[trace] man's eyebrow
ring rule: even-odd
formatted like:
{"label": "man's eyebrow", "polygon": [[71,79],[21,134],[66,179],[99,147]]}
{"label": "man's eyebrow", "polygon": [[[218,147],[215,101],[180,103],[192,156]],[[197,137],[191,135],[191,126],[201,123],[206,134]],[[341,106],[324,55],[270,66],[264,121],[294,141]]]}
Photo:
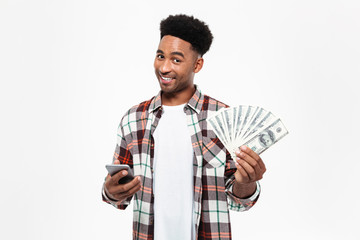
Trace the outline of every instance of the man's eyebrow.
{"label": "man's eyebrow", "polygon": [[171,55],[178,55],[184,58],[185,58],[183,53],[179,52],[172,52]]}
{"label": "man's eyebrow", "polygon": [[[171,52],[171,55],[178,55],[184,58],[185,58],[184,54],[181,52],[174,51],[176,52]],[[163,54],[165,53],[161,50],[159,49],[158,49],[156,53]]]}

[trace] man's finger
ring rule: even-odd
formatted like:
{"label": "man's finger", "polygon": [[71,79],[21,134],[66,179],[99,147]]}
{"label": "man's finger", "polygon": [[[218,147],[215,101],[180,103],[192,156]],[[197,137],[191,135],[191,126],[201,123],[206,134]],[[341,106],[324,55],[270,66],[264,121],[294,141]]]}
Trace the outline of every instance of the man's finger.
{"label": "man's finger", "polygon": [[[142,186],[140,181],[136,179],[138,178],[137,177],[127,184],[119,185],[120,188],[117,188],[121,190],[120,191],[113,194],[117,199],[126,198],[133,195],[135,193],[140,190],[141,186]],[[134,184],[129,184],[132,183]],[[128,186],[123,186],[126,185]]]}
{"label": "man's finger", "polygon": [[112,184],[113,182],[114,184],[119,182],[119,180],[127,175],[129,173],[125,170],[122,170],[120,171],[112,176],[111,177]]}
{"label": "man's finger", "polygon": [[236,165],[238,172],[239,172],[242,179],[244,183],[249,181],[249,177],[247,173],[239,163],[234,164]]}
{"label": "man's finger", "polygon": [[262,171],[265,172],[266,171],[266,167],[263,161],[261,159],[259,162],[259,165]]}
{"label": "man's finger", "polygon": [[113,187],[112,192],[113,190],[113,194],[117,194],[126,192],[130,190],[132,188],[138,184],[141,184],[141,178],[140,176],[136,176],[134,179],[129,182],[125,184],[118,184],[118,185]]}
{"label": "man's finger", "polygon": [[255,180],[256,176],[255,170],[249,163],[244,160],[241,159],[237,159],[237,161],[246,172],[248,175],[250,180]]}
{"label": "man's finger", "polygon": [[260,161],[261,160],[260,156],[251,149],[245,145],[244,145],[240,147],[240,150],[246,153],[251,156],[251,157],[257,161]]}
{"label": "man's finger", "polygon": [[117,195],[115,195],[117,199],[127,198],[134,195],[134,194],[140,190],[142,185],[140,183],[139,181],[139,183],[130,189],[126,192],[121,193]]}
{"label": "man's finger", "polygon": [[248,154],[249,155],[258,162],[259,165],[261,170],[264,171],[266,171],[266,168],[264,163],[260,156],[251,149],[248,147],[244,145],[240,147],[240,150]]}
{"label": "man's finger", "polygon": [[245,161],[251,165],[255,170],[255,172],[260,174],[261,172],[261,165],[260,167],[259,162],[252,158],[251,156],[244,152],[241,152],[237,155],[241,157],[239,158]]}

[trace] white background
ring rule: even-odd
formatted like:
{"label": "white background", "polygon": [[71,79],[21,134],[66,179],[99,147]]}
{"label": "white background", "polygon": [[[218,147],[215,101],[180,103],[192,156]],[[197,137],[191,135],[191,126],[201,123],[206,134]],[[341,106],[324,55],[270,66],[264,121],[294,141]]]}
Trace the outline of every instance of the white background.
{"label": "white background", "polygon": [[360,206],[359,187],[359,133],[360,27],[360,1],[303,0],[245,1],[100,1],[78,0],[46,1],[0,0],[0,50],[1,158],[0,239],[131,239],[132,225],[132,206],[125,211],[119,211],[101,201],[100,191],[106,172],[104,165],[111,162],[116,140],[116,130],[121,117],[128,108],[155,95],[159,89],[152,66],[159,39],[159,21],[170,14],[183,13],[192,14],[208,23],[215,38],[211,49],[205,56],[205,65],[195,80],[203,92],[231,105],[244,104],[258,105],[270,110],[284,121],[290,134],[262,155],[268,169],[262,181],[262,194],[256,206],[246,213],[231,212],[233,239],[359,239]]}

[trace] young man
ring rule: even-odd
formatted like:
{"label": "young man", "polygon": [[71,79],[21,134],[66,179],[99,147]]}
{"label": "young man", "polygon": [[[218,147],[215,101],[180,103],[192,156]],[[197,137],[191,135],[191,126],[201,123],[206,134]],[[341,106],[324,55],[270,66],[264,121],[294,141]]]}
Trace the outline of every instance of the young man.
{"label": "young man", "polygon": [[175,15],[163,20],[160,25],[161,37],[154,63],[155,73],[161,88],[159,94],[151,99],[131,108],[122,118],[118,131],[118,139],[113,162],[117,164],[129,164],[137,177],[127,184],[118,184],[118,180],[127,175],[126,171],[120,172],[111,177],[107,176],[103,189],[103,200],[120,209],[125,209],[132,198],[134,202],[133,239],[175,240],[196,239],[231,239],[230,221],[228,209],[240,211],[247,210],[253,206],[258,198],[260,190],[258,182],[266,170],[263,162],[259,156],[246,146],[242,146],[237,153],[237,162],[233,161],[223,145],[208,126],[205,120],[210,113],[228,106],[201,93],[193,81],[196,73],[200,71],[204,63],[203,56],[209,49],[213,38],[208,26],[203,22],[185,15]]}

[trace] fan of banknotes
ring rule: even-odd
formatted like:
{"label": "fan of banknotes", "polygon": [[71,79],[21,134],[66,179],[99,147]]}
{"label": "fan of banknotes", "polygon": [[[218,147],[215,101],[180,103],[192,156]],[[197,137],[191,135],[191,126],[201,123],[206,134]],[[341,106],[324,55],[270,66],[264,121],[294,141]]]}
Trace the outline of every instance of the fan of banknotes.
{"label": "fan of banknotes", "polygon": [[279,118],[275,117],[271,112],[259,107],[241,105],[236,107],[224,108],[218,111],[213,115],[207,118],[207,122],[212,128],[216,135],[229,152],[234,160],[236,158],[235,153],[236,149],[245,144],[258,154],[260,154],[277,142],[286,135],[289,133]]}

